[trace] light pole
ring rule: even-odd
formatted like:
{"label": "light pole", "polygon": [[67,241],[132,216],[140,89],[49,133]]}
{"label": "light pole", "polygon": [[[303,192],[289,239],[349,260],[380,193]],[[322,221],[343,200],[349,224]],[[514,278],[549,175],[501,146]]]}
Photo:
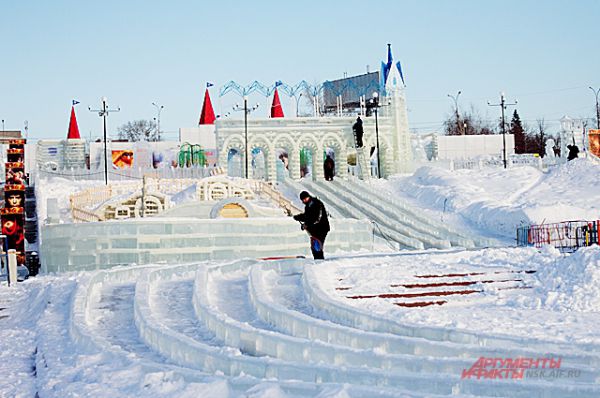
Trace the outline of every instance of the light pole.
{"label": "light pole", "polygon": [[596,103],[596,111],[597,125],[597,129],[600,129],[600,110],[598,96],[599,98],[600,88],[599,88],[596,90],[590,86],[589,88],[594,92]]}
{"label": "light pole", "polygon": [[247,104],[248,100],[247,96],[243,97],[244,104],[242,109],[239,105],[240,104],[236,104],[233,108],[234,111],[244,111],[244,128],[245,150],[245,178],[248,179],[248,133],[247,118],[249,113],[257,109],[259,105],[258,103],[253,107],[249,109]]}
{"label": "light pole", "polygon": [[508,106],[512,106],[517,104],[517,100],[513,103],[506,103],[505,101],[504,92],[500,92],[501,100],[499,104],[492,104],[488,101],[488,106],[500,106],[502,111],[502,124],[503,146],[503,160],[504,168],[507,169],[506,146],[506,142],[505,137],[506,133],[505,120],[505,110]]}
{"label": "light pole", "polygon": [[299,101],[302,96],[302,93],[300,93],[296,99],[296,117],[298,117],[299,113]]}
{"label": "light pole", "polygon": [[[461,93],[460,89],[455,96],[453,96],[449,94],[447,96],[454,100],[455,105],[455,109],[456,121],[457,131],[460,132],[461,132],[459,119],[458,102],[458,97],[459,97]],[[464,131],[463,130],[462,135],[464,135]]]}
{"label": "light pole", "polygon": [[2,119],[2,130],[4,133],[5,129],[5,121],[6,120]]}
{"label": "light pole", "polygon": [[103,118],[103,133],[104,155],[104,165],[105,185],[108,185],[107,157],[107,129],[106,118],[109,112],[120,112],[120,106],[117,110],[112,110],[108,109],[107,102],[107,97],[101,97],[102,105],[102,109],[96,110],[91,109],[91,107],[88,107],[89,111],[93,112],[97,112],[99,116]]}
{"label": "light pole", "polygon": [[379,105],[378,94],[377,92],[374,92],[372,102],[374,107],[375,119],[376,140],[377,162],[377,170],[378,178],[381,178],[380,163],[379,141],[378,134],[378,109]]}
{"label": "light pole", "polygon": [[161,105],[160,106],[155,103],[156,102],[152,102],[152,105],[156,107],[157,109],[157,118],[156,116],[157,124],[157,140],[160,141],[160,116],[161,110],[165,107]]}

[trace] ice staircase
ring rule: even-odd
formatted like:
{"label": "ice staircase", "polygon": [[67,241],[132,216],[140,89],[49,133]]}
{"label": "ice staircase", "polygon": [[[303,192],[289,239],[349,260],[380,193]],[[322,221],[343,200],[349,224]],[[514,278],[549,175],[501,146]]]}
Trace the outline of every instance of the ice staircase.
{"label": "ice staircase", "polygon": [[[320,288],[320,269],[325,263],[302,260],[266,261],[239,260],[222,263],[134,267],[95,272],[90,278],[80,280],[72,298],[68,328],[73,347],[127,361],[148,371],[159,369],[182,375],[187,381],[206,375],[226,378],[239,397],[254,384],[267,380],[277,380],[286,397],[323,397],[324,392],[343,385],[349,397],[447,397],[456,396],[545,398],[560,397],[599,397],[600,357],[598,347],[551,343],[496,335],[484,335],[447,328],[419,327],[403,324],[401,320],[378,316],[334,300]],[[503,358],[561,356],[561,371],[579,370],[579,377],[544,380],[529,378],[514,380],[461,379],[461,371],[470,368],[479,357]],[[56,356],[41,352],[49,361]]]}
{"label": "ice staircase", "polygon": [[465,233],[453,230],[445,224],[431,219],[399,200],[376,191],[365,182],[351,179],[343,180],[338,179],[331,182],[316,182],[308,180],[304,180],[300,183],[288,179],[284,182],[296,190],[307,189],[323,200],[328,210],[333,209],[334,213],[344,217],[363,219],[367,219],[374,223],[374,232],[383,239],[395,241],[401,248],[416,249],[431,248],[446,249],[452,247],[462,247],[469,248],[490,246],[495,243],[491,240],[469,236]]}

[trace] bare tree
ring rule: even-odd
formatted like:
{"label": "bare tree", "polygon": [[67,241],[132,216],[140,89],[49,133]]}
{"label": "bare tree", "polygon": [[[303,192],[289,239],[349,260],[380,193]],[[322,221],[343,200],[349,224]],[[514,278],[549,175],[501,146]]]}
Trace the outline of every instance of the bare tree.
{"label": "bare tree", "polygon": [[129,122],[119,127],[118,132],[118,139],[125,139],[129,141],[157,141],[160,135],[157,129],[157,126],[155,122],[150,120],[138,120]]}
{"label": "bare tree", "polygon": [[[318,115],[322,114],[325,103],[324,95],[322,90],[320,91],[317,90],[320,84],[315,80],[309,87],[305,87],[298,99],[300,102],[300,98],[304,98],[303,100],[305,105],[301,111],[299,116],[314,116],[314,107],[317,103],[319,109],[317,109]],[[306,105],[308,102],[310,105],[310,111],[307,110]]]}
{"label": "bare tree", "polygon": [[448,115],[444,121],[444,128],[447,135],[487,135],[494,134],[494,131],[489,122],[483,119],[472,104],[469,110],[458,116],[458,123],[457,120],[457,116],[454,110]]}
{"label": "bare tree", "polygon": [[544,119],[537,119],[535,129],[527,129],[528,131],[525,137],[525,153],[531,153],[538,154],[543,157],[545,153],[545,146],[544,142],[547,137],[546,131],[547,127]]}

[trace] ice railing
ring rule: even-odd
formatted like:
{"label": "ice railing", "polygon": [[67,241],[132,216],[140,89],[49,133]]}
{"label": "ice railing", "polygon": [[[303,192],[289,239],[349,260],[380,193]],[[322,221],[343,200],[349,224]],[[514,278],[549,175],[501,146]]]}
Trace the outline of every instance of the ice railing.
{"label": "ice railing", "polygon": [[277,196],[272,194],[264,183],[258,181],[237,179],[233,180],[218,176],[199,179],[187,178],[166,179],[157,177],[153,175],[147,175],[142,180],[130,181],[122,181],[117,184],[111,184],[104,186],[90,188],[70,196],[70,205],[72,217],[75,222],[91,222],[104,220],[104,215],[97,211],[97,207],[113,198],[120,196],[132,195],[143,190],[149,194],[156,192],[171,195],[178,193],[195,185],[193,196],[195,200],[220,200],[231,197],[238,197],[246,199],[253,199],[256,191],[264,191],[270,196]]}

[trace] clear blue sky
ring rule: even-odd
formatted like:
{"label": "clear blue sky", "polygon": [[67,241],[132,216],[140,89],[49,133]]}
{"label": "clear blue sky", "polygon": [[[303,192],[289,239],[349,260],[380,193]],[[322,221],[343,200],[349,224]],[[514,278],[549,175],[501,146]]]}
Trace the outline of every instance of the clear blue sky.
{"label": "clear blue sky", "polygon": [[[268,85],[279,79],[293,85],[303,79],[311,83],[364,73],[368,64],[374,71],[386,56],[386,43],[392,43],[394,58],[402,62],[406,81],[410,127],[423,131],[439,129],[442,121],[454,108],[452,100],[446,96],[462,90],[458,107],[469,108],[472,103],[484,118],[497,118],[500,109],[487,107],[486,101],[498,102],[500,90],[505,92],[508,100],[518,99],[521,118],[534,126],[536,119],[544,118],[551,124],[565,114],[575,117],[594,117],[595,98],[588,86],[600,87],[600,0],[556,1],[330,1],[122,1],[0,1],[0,118],[5,120],[6,129],[23,129],[23,122],[28,119],[30,138],[66,138],[72,98],[81,101],[76,110],[82,136],[101,136],[101,119],[86,107],[99,108],[102,95],[108,98],[110,107],[121,106],[121,112],[109,115],[109,135],[127,121],[153,118],[157,113],[151,102],[162,104],[161,127],[174,139],[178,128],[197,125],[206,81],[216,83],[211,92],[216,113],[226,113],[238,99],[233,93],[219,99],[218,88],[232,79],[243,85],[258,80]],[[255,117],[266,116],[265,98],[258,95],[250,100],[264,102]],[[294,114],[292,102],[285,100],[284,112]]]}

